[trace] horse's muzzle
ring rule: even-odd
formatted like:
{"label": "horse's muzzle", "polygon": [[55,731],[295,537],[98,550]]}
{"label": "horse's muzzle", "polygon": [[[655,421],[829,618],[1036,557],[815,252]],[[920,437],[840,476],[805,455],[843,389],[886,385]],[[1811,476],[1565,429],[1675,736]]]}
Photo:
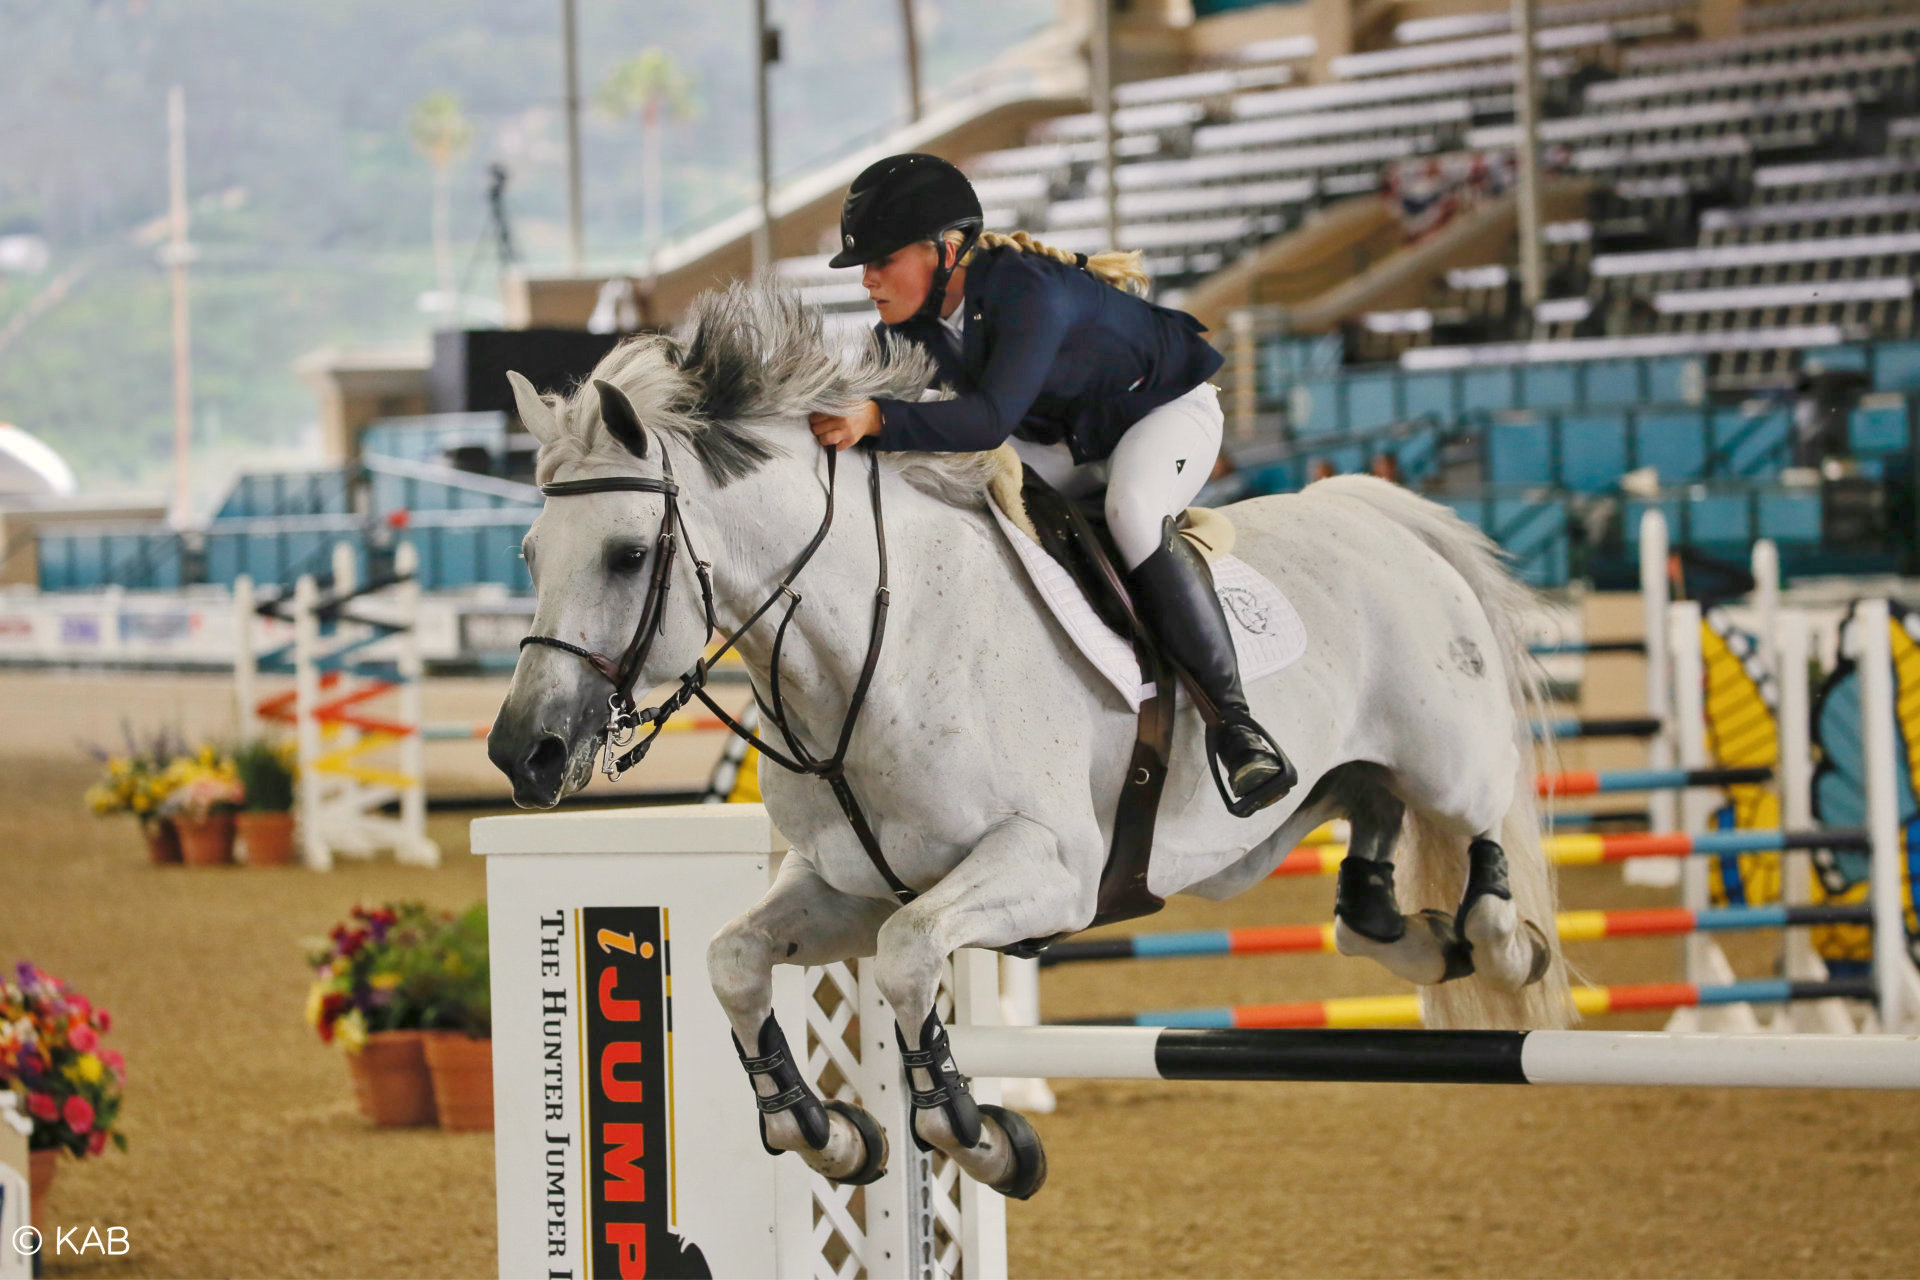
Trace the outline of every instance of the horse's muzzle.
{"label": "horse's muzzle", "polygon": [[489,759],[512,782],[514,803],[524,808],[550,808],[559,802],[565,785],[571,752],[568,741],[559,734],[549,731],[536,731],[530,737],[503,733],[497,728],[488,740]]}

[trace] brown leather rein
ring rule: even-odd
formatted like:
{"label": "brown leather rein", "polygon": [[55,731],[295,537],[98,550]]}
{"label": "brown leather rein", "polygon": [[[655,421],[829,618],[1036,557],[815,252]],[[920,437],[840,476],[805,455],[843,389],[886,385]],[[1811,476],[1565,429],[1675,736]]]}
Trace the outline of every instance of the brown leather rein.
{"label": "brown leather rein", "polygon": [[[581,658],[613,686],[605,731],[603,772],[613,780],[642,760],[670,717],[694,698],[704,704],[729,730],[790,771],[826,780],[862,847],[896,899],[904,906],[918,895],[892,871],[876,837],[845,776],[844,761],[880,655],[890,599],[878,456],[869,451],[870,487],[878,554],[878,570],[868,651],[831,756],[820,760],[799,740],[789,721],[780,686],[780,655],[789,625],[803,598],[792,585],[823,543],[834,518],[838,451],[827,451],[827,503],[821,526],[768,598],[709,656],[703,656],[681,680],[678,689],[658,706],[637,710],[632,693],[658,635],[664,631],[673,562],[682,542],[693,557],[710,641],[718,630],[709,563],[694,552],[678,502],[678,489],[664,444],[660,450],[662,477],[616,476],[547,483],[539,489],[548,498],[625,491],[660,494],[665,503],[648,589],[634,633],[619,660],[551,636],[528,635],[519,644],[551,647]],[[771,650],[768,698],[755,697],[767,719],[780,730],[785,753],[733,718],[704,688],[711,669],[784,596],[788,601]],[[644,738],[619,755],[642,727],[650,729]]]}

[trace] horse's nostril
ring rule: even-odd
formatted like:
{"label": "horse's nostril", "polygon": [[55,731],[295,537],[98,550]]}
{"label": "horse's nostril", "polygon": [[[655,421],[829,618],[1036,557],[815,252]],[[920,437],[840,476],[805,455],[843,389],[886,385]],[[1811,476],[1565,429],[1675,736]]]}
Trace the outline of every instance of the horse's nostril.
{"label": "horse's nostril", "polygon": [[532,780],[558,786],[566,763],[567,748],[563,739],[554,734],[542,734],[526,757],[525,764],[527,774]]}

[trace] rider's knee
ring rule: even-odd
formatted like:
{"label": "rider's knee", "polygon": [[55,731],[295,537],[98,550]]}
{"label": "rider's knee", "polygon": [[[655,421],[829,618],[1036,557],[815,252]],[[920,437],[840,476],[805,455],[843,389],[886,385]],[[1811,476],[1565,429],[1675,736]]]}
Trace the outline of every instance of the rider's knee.
{"label": "rider's knee", "polygon": [[1131,568],[1150,556],[1160,545],[1163,524],[1166,514],[1154,504],[1143,500],[1139,496],[1110,489],[1105,498],[1104,514],[1112,537]]}

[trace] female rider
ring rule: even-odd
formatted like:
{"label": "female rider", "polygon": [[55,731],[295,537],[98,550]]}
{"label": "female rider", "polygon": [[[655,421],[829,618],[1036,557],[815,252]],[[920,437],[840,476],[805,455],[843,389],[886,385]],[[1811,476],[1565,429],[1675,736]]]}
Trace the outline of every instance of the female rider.
{"label": "female rider", "polygon": [[865,438],[882,450],[987,451],[1009,440],[1039,477],[1071,496],[1106,484],[1105,512],[1138,612],[1168,656],[1208,695],[1223,721],[1213,743],[1241,813],[1279,800],[1294,784],[1296,771],[1248,712],[1228,625],[1204,562],[1173,524],[1210,476],[1221,443],[1223,418],[1210,377],[1223,363],[1192,316],[1153,305],[1129,290],[1146,285],[1137,252],[1078,255],[1048,248],[1024,235],[985,235],[979,199],[960,170],[932,155],[906,154],[879,161],[856,178],[843,206],[837,267],[858,265],[880,318],[876,331],[892,331],[927,348],[955,398],[939,401],[872,400],[840,416],[812,414],[813,431],[823,445],[843,449]]}

